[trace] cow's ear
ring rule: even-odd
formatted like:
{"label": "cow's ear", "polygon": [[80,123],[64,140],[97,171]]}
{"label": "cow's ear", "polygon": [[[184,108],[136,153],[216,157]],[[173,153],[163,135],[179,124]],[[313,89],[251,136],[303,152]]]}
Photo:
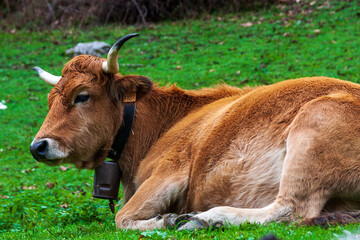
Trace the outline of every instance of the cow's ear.
{"label": "cow's ear", "polygon": [[132,101],[141,99],[144,96],[150,93],[152,89],[153,84],[151,80],[148,78],[143,76],[133,75],[126,75],[117,80],[117,87],[120,92],[121,98],[123,102],[132,102]]}

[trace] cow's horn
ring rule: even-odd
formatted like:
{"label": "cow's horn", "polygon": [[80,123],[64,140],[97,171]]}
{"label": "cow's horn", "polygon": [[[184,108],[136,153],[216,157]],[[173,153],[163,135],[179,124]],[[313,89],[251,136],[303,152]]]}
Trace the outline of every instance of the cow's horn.
{"label": "cow's horn", "polygon": [[134,37],[139,35],[138,33],[134,33],[125,36],[119,39],[111,48],[108,53],[106,62],[103,62],[102,68],[105,73],[110,73],[114,74],[118,73],[119,69],[118,60],[118,53],[123,44],[128,40]]}
{"label": "cow's horn", "polygon": [[56,76],[49,73],[45,71],[39,67],[37,67],[37,66],[32,69],[36,71],[37,71],[38,75],[39,73],[40,78],[50,85],[54,86],[58,83],[61,78],[61,76]]}

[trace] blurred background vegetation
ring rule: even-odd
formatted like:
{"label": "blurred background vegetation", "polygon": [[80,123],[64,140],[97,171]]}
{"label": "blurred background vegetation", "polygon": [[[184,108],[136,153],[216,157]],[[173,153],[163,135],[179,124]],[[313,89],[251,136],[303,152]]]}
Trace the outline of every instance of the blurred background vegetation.
{"label": "blurred background vegetation", "polygon": [[109,23],[134,24],[146,24],[150,22],[157,22],[163,20],[175,20],[187,18],[195,18],[205,14],[210,14],[216,12],[231,13],[259,8],[267,7],[275,3],[285,3],[290,4],[296,2],[296,0],[196,0],[106,0],[102,1],[96,0],[2,0],[0,2],[2,25],[4,28],[9,27],[37,29],[52,28],[60,26],[66,27],[73,26],[78,26],[101,25]]}

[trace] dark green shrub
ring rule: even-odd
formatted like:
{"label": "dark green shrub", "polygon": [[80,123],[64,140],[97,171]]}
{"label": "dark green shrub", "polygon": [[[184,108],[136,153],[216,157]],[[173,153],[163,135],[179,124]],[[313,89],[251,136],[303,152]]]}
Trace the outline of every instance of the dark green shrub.
{"label": "dark green shrub", "polygon": [[14,1],[4,0],[0,2],[1,12],[1,16],[4,20],[2,26],[20,27],[37,28],[64,26],[80,26],[96,24],[105,24],[111,22],[116,22],[128,24],[154,22],[166,19],[172,20],[184,18],[190,18],[197,17],[201,14],[208,14],[216,11],[220,11],[225,13],[234,12],[267,5],[275,1],[273,0],[170,0],[106,0],[102,1],[94,0],[16,0]]}

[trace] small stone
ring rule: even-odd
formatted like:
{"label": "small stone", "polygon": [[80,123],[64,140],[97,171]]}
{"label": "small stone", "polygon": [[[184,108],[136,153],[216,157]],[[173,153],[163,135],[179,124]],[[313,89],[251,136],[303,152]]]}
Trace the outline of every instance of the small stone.
{"label": "small stone", "polygon": [[91,55],[99,57],[102,57],[102,55],[107,54],[111,46],[108,44],[104,42],[94,41],[95,42],[83,43],[79,43],[74,47],[67,50],[66,49],[66,54],[72,56],[83,55],[81,54]]}

